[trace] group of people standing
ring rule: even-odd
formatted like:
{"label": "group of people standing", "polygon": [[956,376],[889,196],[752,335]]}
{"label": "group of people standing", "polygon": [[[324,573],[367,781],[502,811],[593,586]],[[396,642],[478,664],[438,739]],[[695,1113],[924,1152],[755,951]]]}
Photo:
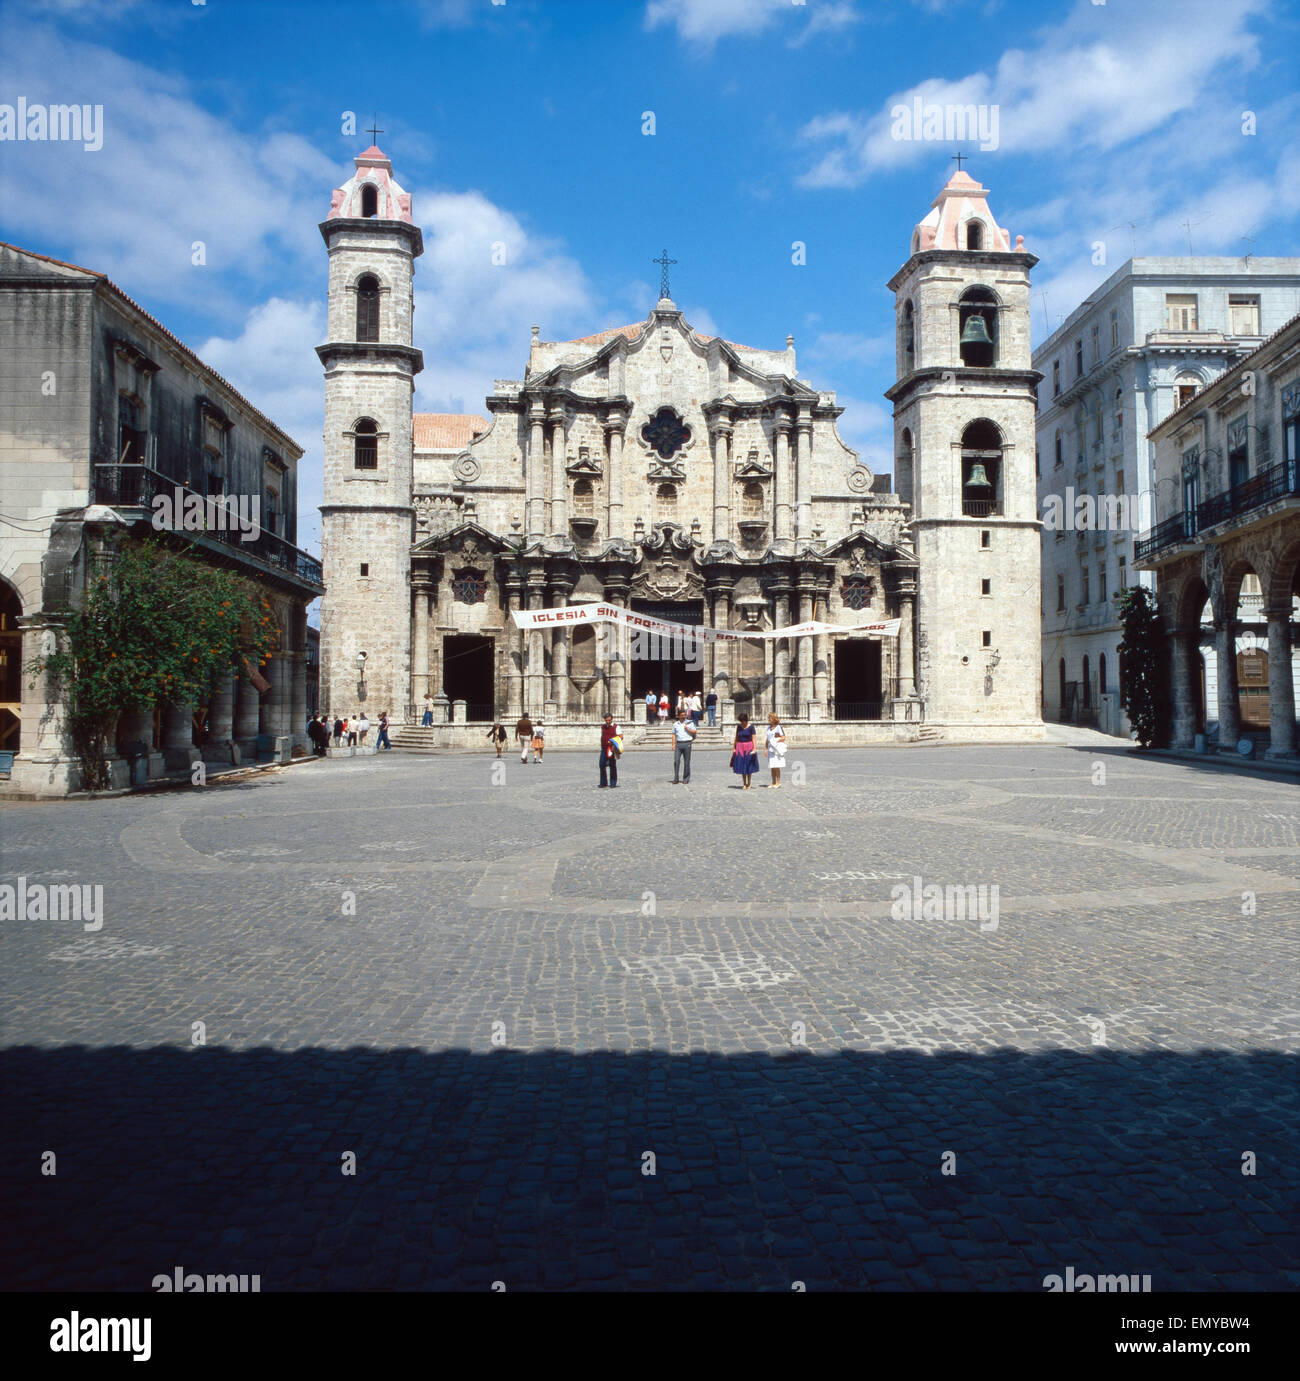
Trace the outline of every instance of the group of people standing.
{"label": "group of people standing", "polygon": [[[753,776],[759,771],[757,731],[748,714],[742,712],[739,717],[733,742],[730,764],[733,772],[742,778],[742,789],[751,789]],[[698,733],[698,719],[682,704],[673,723],[673,784],[689,784],[691,779],[691,758],[694,741]],[[622,751],[621,731],[610,714],[606,714],[601,729],[599,756],[599,787],[617,786],[617,763]],[[765,752],[771,776],[770,788],[779,789],[787,750],[787,737],[777,713],[769,713],[765,740]]]}
{"label": "group of people standing", "polygon": [[[334,747],[349,746],[364,746],[371,726],[368,717],[363,712],[351,717],[339,717],[334,720],[332,729],[326,716],[322,714],[310,717],[305,731],[313,744],[313,753],[318,756],[325,756],[332,736]],[[389,737],[389,717],[386,711],[379,715],[376,747],[391,750],[392,746]]]}
{"label": "group of people standing", "polygon": [[[718,695],[712,690],[702,697],[699,691],[686,691],[678,690],[675,713],[678,717],[684,711],[691,723],[698,727],[706,713],[709,726],[715,726],[718,702]],[[667,720],[672,707],[667,690],[657,695],[650,689],[644,697],[646,724],[662,723]]]}

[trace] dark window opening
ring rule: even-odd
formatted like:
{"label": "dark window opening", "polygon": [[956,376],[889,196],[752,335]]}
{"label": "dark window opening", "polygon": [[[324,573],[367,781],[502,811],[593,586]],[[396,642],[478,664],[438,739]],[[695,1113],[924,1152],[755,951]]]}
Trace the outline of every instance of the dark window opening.
{"label": "dark window opening", "polygon": [[967,223],[967,249],[978,251],[983,249],[983,227],[981,222],[974,220]]}
{"label": "dark window opening", "polygon": [[981,547],[986,549],[991,547],[991,530],[981,530]]}
{"label": "dark window opening", "polygon": [[366,218],[372,218],[377,216],[378,206],[378,192],[375,185],[368,183],[362,187],[361,200],[361,217]]}
{"label": "dark window opening", "polygon": [[146,464],[146,433],[139,425],[139,408],[135,400],[122,395],[119,399],[119,425],[118,464],[142,465]]}
{"label": "dark window opening", "polygon": [[982,646],[986,648],[991,646],[991,630],[982,630]]}
{"label": "dark window opening", "polygon": [[964,292],[959,304],[959,351],[964,366],[971,367],[992,367],[997,361],[998,316],[996,300],[989,289],[975,287]]}
{"label": "dark window opening", "polygon": [[376,422],[371,419],[362,419],[356,424],[354,436],[354,468],[358,470],[370,470],[377,469],[378,459],[378,428]]}
{"label": "dark window opening", "polygon": [[369,563],[362,562],[359,567],[360,577],[369,577]]}
{"label": "dark window opening", "polygon": [[357,288],[357,312],[356,337],[359,342],[377,342],[379,338],[380,285],[376,277],[366,274],[359,280]]}
{"label": "dark window opening", "polygon": [[991,595],[991,579],[987,578],[981,579],[981,591],[982,595]]}
{"label": "dark window opening", "polygon": [[1001,437],[996,426],[986,419],[969,423],[962,434],[962,511],[965,516],[984,517],[1000,514],[999,488],[1002,453]]}

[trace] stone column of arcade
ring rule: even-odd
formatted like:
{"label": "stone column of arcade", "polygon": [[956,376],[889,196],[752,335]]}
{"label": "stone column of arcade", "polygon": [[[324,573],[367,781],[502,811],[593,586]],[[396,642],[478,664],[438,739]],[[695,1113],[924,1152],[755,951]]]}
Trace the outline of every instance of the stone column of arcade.
{"label": "stone column of arcade", "polygon": [[[256,754],[256,741],[259,731],[261,708],[261,696],[246,674],[238,679],[234,732],[235,739],[241,758],[254,759]],[[350,711],[342,707],[334,707],[335,716],[347,715]]]}
{"label": "stone column of arcade", "polygon": [[1197,729],[1196,703],[1193,688],[1192,656],[1196,653],[1196,635],[1186,629],[1173,629],[1168,632],[1170,664],[1170,687],[1172,711],[1171,742],[1173,747],[1188,748],[1192,746]]}
{"label": "stone column of arcade", "polygon": [[1267,623],[1269,663],[1270,741],[1267,757],[1289,757],[1296,753],[1295,707],[1291,639],[1291,611],[1289,605],[1268,606],[1263,610]]}
{"label": "stone column of arcade", "polygon": [[165,706],[163,711],[161,745],[168,771],[187,768],[201,756],[193,743],[193,707],[189,704],[172,703]]}
{"label": "stone column of arcade", "polygon": [[[730,723],[734,716],[734,686],[733,679],[737,644],[730,642],[719,642],[713,645],[713,671],[711,685],[718,697],[717,713],[720,724]],[[727,586],[719,585],[712,591],[712,619],[715,627],[724,630],[729,630],[731,625],[731,589]]]}
{"label": "stone column of arcade", "polygon": [[[791,682],[791,640],[787,638],[773,639],[773,668],[772,709],[783,717],[793,712]],[[785,583],[771,586],[773,603],[772,616],[774,627],[782,627],[798,620],[790,618],[792,591],[789,585]]]}
{"label": "stone column of arcade", "polygon": [[[290,723],[295,745],[306,748],[311,744],[306,734],[307,716],[307,652],[303,649],[294,652],[289,662],[290,686]],[[402,716],[402,706],[389,707],[390,715]]]}
{"label": "stone column of arcade", "polygon": [[529,443],[525,474],[525,515],[526,537],[529,543],[540,540],[543,534],[545,514],[542,494],[545,481],[545,406],[539,401],[535,401],[530,408],[529,421]]}
{"label": "stone column of arcade", "polygon": [[[545,713],[549,716],[563,715],[567,713],[569,700],[569,629],[561,626],[550,629],[551,647],[551,675]],[[568,605],[573,584],[563,581],[553,581],[550,587],[548,607],[563,607]]]}
{"label": "stone column of arcade", "polygon": [[796,503],[795,530],[798,539],[802,542],[810,541],[812,521],[811,496],[813,453],[813,431],[810,407],[807,403],[800,405],[796,434],[797,444],[795,492]]}
{"label": "stone column of arcade", "polygon": [[522,585],[516,576],[509,576],[504,583],[505,607],[503,611],[506,651],[506,705],[504,713],[512,722],[517,720],[522,712],[524,673],[525,636],[523,630],[519,629],[513,618],[514,611],[525,607],[522,601]]}
{"label": "stone column of arcade", "polygon": [[[629,630],[621,624],[607,625],[609,631],[610,663],[608,668],[609,708],[619,725],[625,727],[625,720],[630,724],[627,694],[627,674],[629,643]],[[606,582],[605,597],[609,604],[622,608],[626,607],[629,589],[627,584]]]}
{"label": "stone column of arcade", "polygon": [[1236,654],[1237,625],[1235,618],[1216,621],[1214,626],[1217,667],[1217,704],[1219,727],[1218,743],[1220,751],[1234,752],[1240,737],[1240,714]]}
{"label": "stone column of arcade", "polygon": [[[810,718],[822,719],[826,717],[827,706],[829,665],[828,660],[828,636],[823,632],[813,637],[813,697]],[[825,623],[827,617],[827,591],[819,588],[814,599],[812,618]]]}
{"label": "stone column of arcade", "polygon": [[[810,634],[797,638],[798,700],[799,713],[806,718],[812,718],[813,684],[813,638]],[[799,623],[812,621],[815,595],[814,589],[805,578],[801,578],[798,593]]]}
{"label": "stone column of arcade", "polygon": [[233,678],[228,674],[218,675],[210,695],[208,714],[208,736],[203,748],[203,755],[206,760],[227,762],[231,761],[231,744],[233,739],[234,689]]}

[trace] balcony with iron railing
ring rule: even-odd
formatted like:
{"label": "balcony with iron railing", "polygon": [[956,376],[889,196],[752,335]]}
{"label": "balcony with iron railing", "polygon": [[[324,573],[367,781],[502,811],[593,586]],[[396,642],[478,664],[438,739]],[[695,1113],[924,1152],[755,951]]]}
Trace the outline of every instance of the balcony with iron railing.
{"label": "balcony with iron railing", "polygon": [[1002,515],[1001,501],[996,498],[976,498],[964,496],[962,502],[962,510],[963,516],[975,518],[984,518]]}
{"label": "balcony with iron railing", "polygon": [[[259,525],[254,535],[245,540],[245,534],[233,525],[225,528],[212,524],[193,531],[185,530],[185,535],[218,542],[243,558],[250,558],[316,589],[316,594],[323,591],[322,567],[319,559]],[[143,464],[96,464],[95,469],[95,502],[117,508],[134,508],[152,511],[156,496],[172,498],[178,488],[186,497],[194,495],[206,501],[206,497],[174,478]]]}
{"label": "balcony with iron railing", "polygon": [[1162,521],[1135,543],[1135,561],[1140,563],[1167,549],[1205,534],[1210,530],[1281,500],[1300,497],[1300,461],[1285,460],[1200,503],[1192,510],[1183,510]]}

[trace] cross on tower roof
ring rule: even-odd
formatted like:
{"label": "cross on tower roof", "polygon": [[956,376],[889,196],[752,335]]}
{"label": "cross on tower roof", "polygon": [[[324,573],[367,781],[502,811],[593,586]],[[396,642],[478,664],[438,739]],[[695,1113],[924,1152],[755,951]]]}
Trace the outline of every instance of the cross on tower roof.
{"label": "cross on tower roof", "polygon": [[377,134],[387,132],[381,128],[377,127],[377,117],[372,114],[372,120],[376,122],[368,129],[372,136],[372,145],[375,145],[377,141]]}
{"label": "cross on tower roof", "polygon": [[661,265],[661,280],[660,299],[666,299],[671,297],[669,286],[669,265],[677,263],[677,261],[668,257],[666,247],[661,257],[650,261]]}
{"label": "cross on tower roof", "polygon": [[953,161],[957,162],[959,172],[962,171],[962,162],[967,156],[960,152],[953,156]]}

